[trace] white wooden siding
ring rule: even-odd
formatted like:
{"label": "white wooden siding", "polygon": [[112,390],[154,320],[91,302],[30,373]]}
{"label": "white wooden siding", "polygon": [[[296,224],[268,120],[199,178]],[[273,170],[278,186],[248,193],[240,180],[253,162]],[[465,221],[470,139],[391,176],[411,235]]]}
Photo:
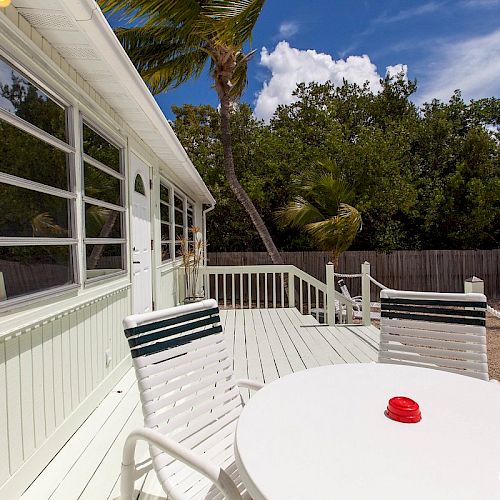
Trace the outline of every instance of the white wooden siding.
{"label": "white wooden siding", "polygon": [[[0,483],[7,482],[4,489],[0,487],[0,498],[10,498],[1,493],[13,491],[9,481],[23,466],[63,425],[72,413],[78,411],[80,406],[129,354],[120,320],[129,313],[129,287],[125,286],[113,292],[108,293],[76,308],[48,319],[41,324],[26,328],[0,340]],[[106,366],[106,350],[111,354],[110,365]]]}

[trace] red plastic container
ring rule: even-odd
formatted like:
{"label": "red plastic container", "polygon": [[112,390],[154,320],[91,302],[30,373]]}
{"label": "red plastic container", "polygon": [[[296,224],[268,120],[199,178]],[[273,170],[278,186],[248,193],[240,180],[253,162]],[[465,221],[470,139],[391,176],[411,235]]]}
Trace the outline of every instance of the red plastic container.
{"label": "red plastic container", "polygon": [[421,419],[421,412],[418,404],[413,400],[407,397],[401,396],[394,397],[389,400],[385,415],[389,418],[396,421],[404,423],[418,423]]}

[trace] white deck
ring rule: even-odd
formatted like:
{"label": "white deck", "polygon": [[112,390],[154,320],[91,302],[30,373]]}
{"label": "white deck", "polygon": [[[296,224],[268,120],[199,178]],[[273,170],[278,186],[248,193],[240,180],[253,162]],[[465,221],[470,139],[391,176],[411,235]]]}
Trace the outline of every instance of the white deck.
{"label": "white deck", "polygon": [[[295,309],[264,309],[242,310],[221,310],[221,316],[228,344],[234,355],[234,369],[237,377],[251,378],[267,382],[296,371],[323,365],[375,361],[378,353],[379,332],[375,327],[351,326],[328,327],[320,325],[311,317],[303,316]],[[108,395],[24,494],[22,500],[35,500],[54,499],[67,500],[80,499],[99,500],[119,498],[119,478],[122,446],[130,430],[142,426],[142,413],[132,367],[115,388]],[[150,470],[136,485],[140,500],[151,500],[165,498],[154,472]],[[149,457],[146,447],[138,447],[137,460],[145,460]]]}

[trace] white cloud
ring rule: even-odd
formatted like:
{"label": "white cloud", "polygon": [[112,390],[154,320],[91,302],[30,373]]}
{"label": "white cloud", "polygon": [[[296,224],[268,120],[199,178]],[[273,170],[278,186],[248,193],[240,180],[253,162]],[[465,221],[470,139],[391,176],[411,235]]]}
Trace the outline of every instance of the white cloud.
{"label": "white cloud", "polygon": [[[292,47],[286,42],[280,42],[271,53],[264,47],[261,52],[261,59],[260,64],[271,70],[271,78],[263,86],[257,97],[255,107],[255,115],[267,121],[271,118],[278,105],[292,103],[294,99],[292,93],[298,83],[308,83],[313,82],[324,83],[329,80],[336,85],[341,85],[344,79],[351,83],[363,84],[368,81],[371,89],[376,92],[381,89],[380,81],[381,77],[378,73],[376,67],[367,55],[357,56],[350,56],[346,59],[334,60],[329,54],[319,53],[314,50],[300,50]],[[398,65],[389,67],[392,69],[400,67],[406,71],[406,66]]]}
{"label": "white cloud", "polygon": [[500,5],[500,0],[463,0],[461,3],[462,6],[475,8],[476,7],[493,7],[499,5]]}
{"label": "white cloud", "polygon": [[295,21],[283,21],[279,27],[279,32],[277,36],[274,38],[278,39],[289,38],[298,33],[299,29],[299,24]]}
{"label": "white cloud", "polygon": [[[431,1],[416,7],[405,9],[400,11],[393,15],[385,14],[374,19],[373,22],[376,23],[392,23],[401,21],[412,18],[418,16],[427,14],[432,13],[436,11],[441,7],[441,3]],[[489,1],[487,0],[478,0],[481,1]]]}
{"label": "white cloud", "polygon": [[436,98],[447,101],[455,89],[461,89],[464,99],[468,100],[472,98],[488,97],[500,94],[500,29],[487,35],[470,38],[461,42],[448,42],[434,48],[433,54],[427,64],[427,69],[420,78],[421,88],[419,95],[419,102],[425,102]]}
{"label": "white cloud", "polygon": [[390,78],[398,77],[401,73],[402,75],[404,80],[408,82],[408,75],[407,77],[408,69],[407,65],[401,64],[391,65],[386,67],[386,75]]}

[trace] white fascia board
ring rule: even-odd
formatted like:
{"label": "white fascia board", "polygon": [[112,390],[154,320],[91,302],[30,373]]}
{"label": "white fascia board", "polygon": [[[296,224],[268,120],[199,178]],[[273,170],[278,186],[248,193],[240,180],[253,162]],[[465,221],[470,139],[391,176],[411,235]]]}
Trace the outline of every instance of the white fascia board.
{"label": "white fascia board", "polygon": [[[177,159],[183,166],[190,179],[198,189],[203,201],[211,205],[215,204],[215,200],[188,156],[160,108],[117,38],[102,12],[94,0],[65,0],[65,7],[73,16],[80,27],[94,43],[96,49],[122,84],[129,90],[135,100]],[[161,159],[163,155],[150,145],[156,155]],[[141,137],[148,146],[151,142]],[[126,113],[120,113],[126,119]],[[140,130],[136,133],[141,136]]]}

